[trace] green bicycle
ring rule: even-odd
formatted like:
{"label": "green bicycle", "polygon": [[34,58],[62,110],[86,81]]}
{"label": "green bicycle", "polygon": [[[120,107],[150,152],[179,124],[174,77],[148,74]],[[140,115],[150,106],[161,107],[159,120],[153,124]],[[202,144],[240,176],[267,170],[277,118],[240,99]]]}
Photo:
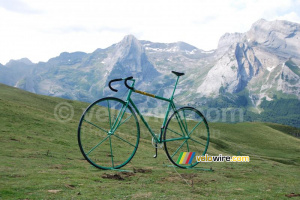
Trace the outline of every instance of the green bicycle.
{"label": "green bicycle", "polygon": [[[195,158],[188,163],[181,157],[181,152],[195,152],[195,155],[205,155],[209,144],[209,129],[207,121],[200,111],[192,107],[184,107],[177,109],[173,101],[175,91],[179,79],[184,73],[172,71],[177,77],[173,92],[169,99],[140,91],[134,88],[135,80],[131,77],[121,79],[114,79],[109,82],[109,88],[113,91],[119,91],[111,87],[111,83],[124,80],[125,85],[129,90],[125,101],[114,97],[106,97],[98,100],[93,103],[84,111],[79,123],[78,130],[78,141],[80,149],[85,159],[94,166],[101,169],[118,169],[126,165],[132,159],[136,152],[139,144],[140,134],[140,128],[136,112],[152,136],[155,147],[160,144],[164,144],[164,149],[169,160],[176,166],[182,168],[191,168],[198,164]],[[168,105],[161,129],[160,134],[155,134],[134,103],[131,98],[132,92],[138,93],[144,95],[168,102]],[[168,117],[171,110],[174,112]],[[157,149],[154,157],[157,157]],[[128,85],[129,80],[132,86]]]}

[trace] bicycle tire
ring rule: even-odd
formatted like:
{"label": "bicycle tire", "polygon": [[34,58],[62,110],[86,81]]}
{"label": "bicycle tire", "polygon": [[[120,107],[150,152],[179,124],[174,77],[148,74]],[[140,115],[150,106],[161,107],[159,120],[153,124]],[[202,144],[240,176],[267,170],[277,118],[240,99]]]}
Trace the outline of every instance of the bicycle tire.
{"label": "bicycle tire", "polygon": [[[78,127],[78,142],[80,150],[84,157],[89,163],[97,168],[106,170],[111,169],[118,169],[126,165],[134,156],[138,147],[140,135],[140,127],[135,113],[128,104],[126,108],[126,102],[120,99],[113,97],[107,97],[98,100],[88,106],[82,115]],[[121,111],[125,109],[123,117]],[[118,128],[116,125],[120,122]]]}
{"label": "bicycle tire", "polygon": [[[196,156],[205,155],[207,151],[209,144],[209,138],[210,136],[208,123],[202,113],[196,109],[192,107],[182,107],[174,112],[169,118],[165,127],[163,140],[165,149],[167,156],[172,163],[174,165],[181,168],[191,168],[195,166],[199,163],[196,159]],[[186,158],[188,154],[184,154],[184,152],[195,152],[193,159]],[[185,162],[189,159],[190,163]],[[185,139],[179,139],[185,136]],[[185,155],[185,159],[187,160],[183,160]]]}

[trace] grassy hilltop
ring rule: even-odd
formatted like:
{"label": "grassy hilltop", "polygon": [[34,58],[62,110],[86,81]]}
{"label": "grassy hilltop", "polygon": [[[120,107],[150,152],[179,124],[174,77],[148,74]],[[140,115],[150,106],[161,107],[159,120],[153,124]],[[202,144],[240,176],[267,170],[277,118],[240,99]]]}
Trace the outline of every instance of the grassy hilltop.
{"label": "grassy hilltop", "polygon": [[[192,169],[186,170],[165,166],[170,164],[163,150],[159,149],[158,159],[152,158],[154,151],[149,134],[141,123],[141,138],[139,147],[135,156],[131,162],[123,168],[134,172],[103,171],[90,166],[80,153],[77,141],[77,126],[83,110],[89,104],[80,102],[38,95],[0,84],[0,139],[1,143],[0,156],[0,199],[113,199],[210,199],[285,199],[296,194],[300,194],[300,139],[294,137],[289,134],[299,133],[299,129],[272,123],[241,123],[235,124],[209,123],[211,132],[211,141],[208,151],[208,155],[250,155],[250,163],[200,163],[197,167],[212,168],[214,172]],[[72,106],[74,110],[74,115],[70,121],[64,122],[54,116],[56,106],[63,102]],[[160,126],[160,120],[149,118],[150,124],[158,130]],[[67,109],[63,109],[61,115],[68,117]]]}

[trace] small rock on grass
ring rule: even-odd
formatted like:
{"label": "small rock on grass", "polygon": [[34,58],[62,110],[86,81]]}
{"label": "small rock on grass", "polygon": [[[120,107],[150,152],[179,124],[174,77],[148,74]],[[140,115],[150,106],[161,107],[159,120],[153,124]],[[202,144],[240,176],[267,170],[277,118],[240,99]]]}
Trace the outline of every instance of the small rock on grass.
{"label": "small rock on grass", "polygon": [[57,193],[61,191],[62,190],[48,190],[49,193]]}

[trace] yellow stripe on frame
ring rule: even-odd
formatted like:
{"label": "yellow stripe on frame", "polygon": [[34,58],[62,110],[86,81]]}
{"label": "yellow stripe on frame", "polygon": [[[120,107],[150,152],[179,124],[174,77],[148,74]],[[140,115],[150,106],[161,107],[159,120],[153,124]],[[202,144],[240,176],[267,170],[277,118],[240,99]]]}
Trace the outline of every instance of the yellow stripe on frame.
{"label": "yellow stripe on frame", "polygon": [[141,91],[137,90],[134,91],[137,93],[139,93],[144,95],[149,96],[154,98],[155,96],[155,95]]}
{"label": "yellow stripe on frame", "polygon": [[180,164],[184,164],[181,162],[183,162],[187,153],[188,152],[184,152],[179,163]]}

